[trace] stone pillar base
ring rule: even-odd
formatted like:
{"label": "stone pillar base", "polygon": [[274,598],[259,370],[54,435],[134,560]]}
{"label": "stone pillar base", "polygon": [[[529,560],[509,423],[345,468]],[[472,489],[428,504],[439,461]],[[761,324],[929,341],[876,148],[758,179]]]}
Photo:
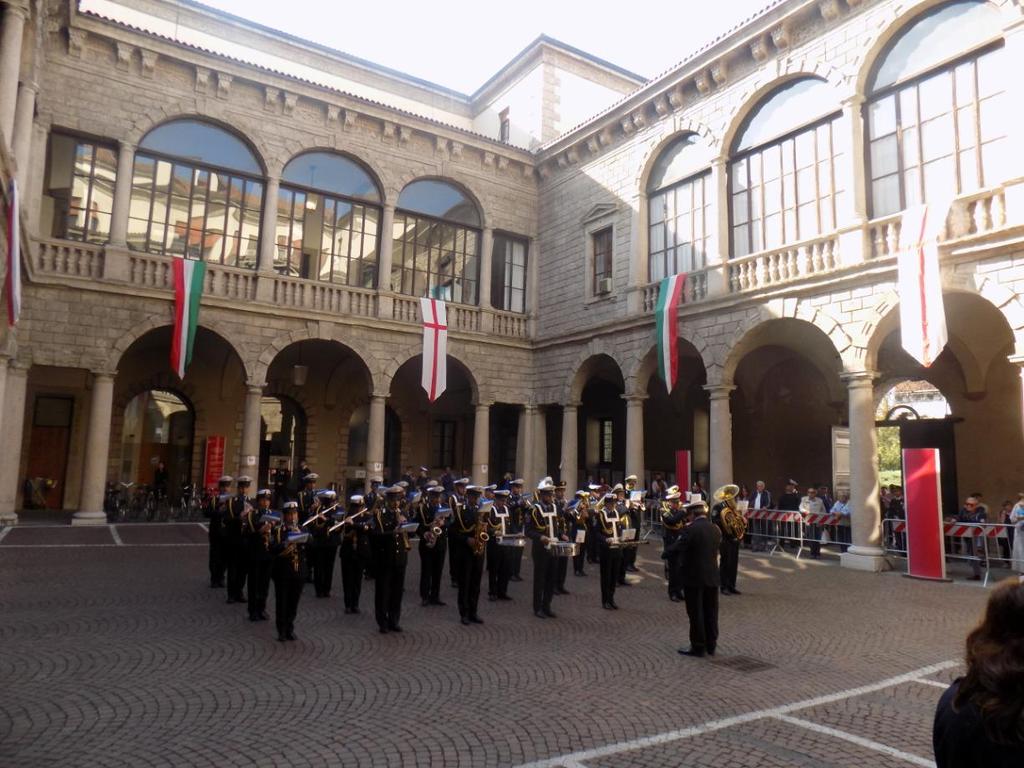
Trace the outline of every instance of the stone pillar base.
{"label": "stone pillar base", "polygon": [[0,513],[0,526],[12,526],[17,525],[19,520],[17,513],[13,512],[6,513]]}
{"label": "stone pillar base", "polygon": [[851,547],[848,551],[841,554],[840,559],[841,567],[871,572],[878,572],[889,570],[890,566],[882,551],[871,548],[865,548],[861,551],[855,551],[857,547]]}
{"label": "stone pillar base", "polygon": [[105,512],[91,512],[79,511],[74,514],[71,523],[72,526],[86,526],[107,525],[107,516]]}

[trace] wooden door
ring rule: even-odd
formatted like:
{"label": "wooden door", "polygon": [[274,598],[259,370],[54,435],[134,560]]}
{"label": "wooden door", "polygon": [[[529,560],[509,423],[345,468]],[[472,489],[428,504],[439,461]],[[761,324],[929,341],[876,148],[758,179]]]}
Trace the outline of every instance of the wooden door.
{"label": "wooden door", "polygon": [[[25,503],[26,507],[44,506],[49,509],[61,509],[64,497],[74,401],[69,397],[39,395],[35,400],[26,477],[35,482],[36,491],[26,495]],[[52,480],[52,486],[47,488],[45,483],[35,480]]]}

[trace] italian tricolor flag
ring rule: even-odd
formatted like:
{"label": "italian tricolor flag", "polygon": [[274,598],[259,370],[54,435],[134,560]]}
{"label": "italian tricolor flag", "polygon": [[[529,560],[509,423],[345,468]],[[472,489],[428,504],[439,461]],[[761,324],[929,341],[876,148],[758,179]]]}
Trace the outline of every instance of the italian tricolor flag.
{"label": "italian tricolor flag", "polygon": [[686,279],[686,274],[677,274],[663,279],[660,284],[657,303],[655,308],[656,322],[657,346],[659,373],[670,393],[673,389],[678,379],[677,312]]}
{"label": "italian tricolor flag", "polygon": [[205,261],[176,257],[173,262],[173,278],[175,295],[174,326],[171,350],[171,365],[180,378],[184,377],[186,369],[192,358],[206,266]]}

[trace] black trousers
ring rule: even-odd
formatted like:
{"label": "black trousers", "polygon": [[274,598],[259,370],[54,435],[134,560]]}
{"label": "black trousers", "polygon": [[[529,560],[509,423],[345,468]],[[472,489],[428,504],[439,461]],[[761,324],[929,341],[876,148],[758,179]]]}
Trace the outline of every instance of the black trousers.
{"label": "black trousers", "polygon": [[460,577],[463,571],[463,562],[466,551],[465,545],[452,539],[450,543],[449,554],[449,573],[452,586],[458,586]]}
{"label": "black trousers", "polygon": [[682,594],[682,582],[681,578],[682,560],[679,554],[671,553],[666,560],[666,566],[669,596]]}
{"label": "black trousers", "polygon": [[521,577],[521,570],[525,547],[522,548],[516,547],[512,549],[511,566],[511,575],[517,577]]}
{"label": "black trousers", "polygon": [[613,603],[616,587],[622,567],[622,549],[601,544],[599,551],[600,575],[601,586],[602,604]]}
{"label": "black trousers", "polygon": [[337,546],[329,544],[321,544],[312,546],[312,567],[315,591],[316,596],[329,596],[333,585],[334,564]]}
{"label": "black trousers", "polygon": [[225,555],[225,546],[223,536],[221,532],[216,530],[209,531],[209,556],[208,560],[210,576],[210,581],[211,587],[223,587],[227,565]]}
{"label": "black trousers", "polygon": [[534,564],[533,597],[533,612],[544,611],[550,612],[557,576],[557,558],[553,556],[547,548],[535,541],[531,554]]}
{"label": "black trousers", "polygon": [[458,605],[461,618],[470,618],[478,615],[478,606],[480,591],[480,586],[484,569],[485,555],[478,556],[461,546],[457,548],[463,550],[460,559],[461,569],[458,576]]}
{"label": "black trousers", "polygon": [[522,548],[503,546],[492,541],[487,546],[488,595],[492,597],[507,597],[507,592],[512,570],[512,561],[517,551],[521,557]]}
{"label": "black trousers", "polygon": [[399,625],[400,621],[406,566],[389,563],[375,563],[374,575],[375,587],[375,615],[378,625],[383,628],[388,628]]}
{"label": "black trousers", "polygon": [[720,573],[721,587],[727,589],[735,589],[736,585],[738,570],[739,548],[739,542],[734,540],[723,538],[720,547]]}
{"label": "black trousers", "polygon": [[229,599],[242,601],[247,575],[247,554],[242,540],[227,539],[225,543],[227,562],[227,591]]}
{"label": "black trousers", "polygon": [[585,537],[584,549],[587,555],[588,562],[595,564],[599,562],[601,545],[600,537],[596,534],[592,528],[588,528]]}
{"label": "black trousers", "polygon": [[581,545],[579,553],[572,558],[573,562],[573,567],[575,575],[581,575],[584,573],[584,569],[586,557],[586,553],[585,548]]}
{"label": "black trousers", "polygon": [[274,580],[275,594],[275,617],[276,627],[279,634],[286,634],[294,631],[294,625],[298,606],[305,579],[295,576],[289,577],[279,577]]}
{"label": "black trousers", "polygon": [[358,608],[363,580],[363,562],[354,544],[348,543],[339,546],[339,555],[343,593],[345,607],[351,609]]}
{"label": "black trousers", "polygon": [[556,588],[563,591],[565,588],[569,562],[570,558],[566,557],[557,557],[557,565]]}
{"label": "black trousers", "polygon": [[421,599],[430,602],[438,602],[440,598],[440,591],[447,546],[447,539],[443,536],[437,539],[434,548],[427,547],[425,542],[421,539],[419,543],[419,549],[421,564],[419,590]]}
{"label": "black trousers", "polygon": [[691,648],[696,651],[714,653],[716,648],[718,635],[718,612],[719,588],[712,586],[684,586],[683,590],[686,603],[686,607],[690,628],[689,632]]}
{"label": "black trousers", "polygon": [[251,618],[257,618],[266,611],[266,606],[269,593],[271,574],[271,561],[267,559],[261,559],[250,557],[248,563],[248,613]]}

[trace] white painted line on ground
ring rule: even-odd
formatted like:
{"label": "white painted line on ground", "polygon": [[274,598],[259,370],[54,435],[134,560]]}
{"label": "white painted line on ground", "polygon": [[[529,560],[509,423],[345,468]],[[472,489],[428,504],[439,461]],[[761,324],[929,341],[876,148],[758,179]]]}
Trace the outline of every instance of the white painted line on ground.
{"label": "white painted line on ground", "polygon": [[0,543],[8,535],[13,528],[13,526],[3,526],[0,530]]}
{"label": "white painted line on ground", "polygon": [[716,731],[769,717],[774,717],[859,696],[916,680],[921,677],[957,666],[958,661],[946,661],[874,683],[773,708],[758,710],[689,727],[613,744],[520,765],[518,768],[555,768],[576,762],[601,758],[648,747],[656,746]]}
{"label": "white painted line on ground", "polygon": [[185,547],[207,547],[206,543],[188,543],[177,542],[173,543],[141,543],[117,544],[113,543],[77,544],[13,544],[3,545],[0,551],[12,549],[66,548],[113,548],[121,546],[125,548],[162,548]]}
{"label": "white painted line on ground", "polygon": [[918,683],[935,687],[945,690],[949,687],[948,684],[937,681],[930,680],[921,678],[919,678],[912,681]]}
{"label": "white painted line on ground", "polygon": [[208,525],[197,521],[196,525],[197,525],[203,530],[206,532],[209,532],[209,528]]}
{"label": "white painted line on ground", "polygon": [[785,715],[776,715],[774,719],[832,737],[844,740],[865,748],[926,768],[935,768],[935,762],[930,760],[851,733],[805,720]]}
{"label": "white painted line on ground", "polygon": [[116,525],[108,525],[111,535],[112,539],[117,546],[125,546],[119,534],[116,529]]}

